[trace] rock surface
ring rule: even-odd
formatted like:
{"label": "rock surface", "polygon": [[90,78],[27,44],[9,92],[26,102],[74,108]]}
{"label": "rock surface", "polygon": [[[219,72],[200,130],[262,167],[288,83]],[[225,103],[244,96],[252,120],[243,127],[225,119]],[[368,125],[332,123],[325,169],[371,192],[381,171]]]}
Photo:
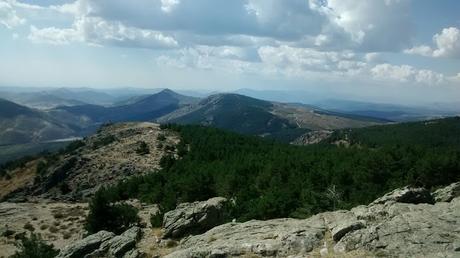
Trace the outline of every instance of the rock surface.
{"label": "rock surface", "polygon": [[456,182],[444,188],[442,188],[434,192],[433,195],[435,199],[436,202],[448,202],[452,200],[456,197],[459,197],[460,195],[460,182]]}
{"label": "rock surface", "polygon": [[228,218],[227,214],[228,200],[222,197],[215,197],[203,202],[183,203],[178,205],[176,209],[165,213],[163,221],[164,237],[178,238],[186,235],[202,233],[216,226],[227,222]]}
{"label": "rock surface", "polygon": [[204,234],[191,237],[184,240],[180,245],[180,250],[166,256],[170,258],[201,257],[227,257],[240,256],[254,254],[262,256],[269,256],[284,257],[294,254],[306,254],[322,243],[326,229],[324,220],[318,215],[306,220],[286,219],[280,219],[265,221],[259,221],[255,220],[243,223],[229,223],[213,228]]}
{"label": "rock surface", "polygon": [[101,231],[96,233],[74,243],[63,249],[56,258],[79,258],[91,253],[98,249],[104,242],[109,240],[115,236],[113,233],[105,231]]}
{"label": "rock surface", "polygon": [[167,257],[189,258],[194,257],[244,257],[252,255],[266,257],[320,257],[325,254],[329,257],[374,257],[378,256],[389,257],[460,257],[460,197],[456,197],[451,201],[432,204],[433,198],[427,190],[419,188],[403,188],[394,191],[366,206],[359,206],[349,211],[338,211],[322,213],[304,220],[288,219],[280,219],[264,221],[251,221],[243,223],[228,223],[214,228],[203,234],[184,238],[174,252],[170,253]]}
{"label": "rock surface", "polygon": [[126,257],[137,257],[141,254],[135,250],[135,246],[141,235],[141,229],[138,227],[133,227],[118,236],[110,232],[105,231],[101,231],[76,242],[65,248],[60,252],[57,258],[76,258],[85,257],[89,258],[104,257],[113,257],[117,258]]}
{"label": "rock surface", "polygon": [[434,203],[434,199],[430,192],[427,189],[423,188],[403,187],[405,188],[400,188],[393,191],[374,201],[372,204],[381,204],[389,202],[411,203],[415,204],[422,203]]}

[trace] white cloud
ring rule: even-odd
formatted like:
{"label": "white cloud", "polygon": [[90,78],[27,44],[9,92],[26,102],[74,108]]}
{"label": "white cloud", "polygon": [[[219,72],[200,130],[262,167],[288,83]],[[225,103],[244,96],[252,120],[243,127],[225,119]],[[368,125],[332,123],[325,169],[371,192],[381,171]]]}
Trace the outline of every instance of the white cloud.
{"label": "white cloud", "polygon": [[339,45],[348,44],[352,47],[368,51],[393,51],[401,49],[410,42],[412,31],[412,25],[409,17],[410,4],[410,0],[398,0],[394,1],[386,0],[359,1],[353,0],[309,0],[310,7],[328,18],[329,24],[324,26],[323,33],[336,40],[330,40],[332,45]]}
{"label": "white cloud", "polygon": [[23,24],[27,21],[23,18],[19,17],[15,9],[14,8],[15,1],[0,1],[0,24],[1,24],[7,28],[10,29]]}
{"label": "white cloud", "polygon": [[84,17],[76,20],[72,28],[59,28],[51,27],[38,29],[34,26],[31,26],[30,34],[28,38],[34,42],[43,43],[47,43],[57,45],[67,44],[73,42],[85,42],[96,45],[112,45],[133,47],[146,48],[174,48],[178,46],[178,42],[173,37],[167,36],[160,32],[127,27],[120,22],[110,22],[97,18],[92,18]]}
{"label": "white cloud", "polygon": [[415,54],[424,56],[435,57],[460,58],[460,29],[453,27],[448,28],[444,28],[440,33],[433,36],[435,47],[433,48],[429,46],[425,45],[416,46],[410,49],[405,50],[404,52],[410,54]]}
{"label": "white cloud", "polygon": [[460,29],[453,27],[449,27],[451,28],[446,28],[442,30],[441,34],[437,34],[434,36],[434,40],[438,48],[433,51],[433,56],[438,57],[449,57],[460,58]]}
{"label": "white cloud", "polygon": [[393,65],[386,63],[377,65],[370,70],[372,76],[376,79],[386,81],[394,81],[404,83],[415,83],[426,84],[430,85],[439,84],[444,82],[444,75],[428,70],[422,69],[420,70],[408,65]]}
{"label": "white cloud", "polygon": [[82,36],[77,30],[73,29],[61,29],[53,27],[43,28],[45,29],[39,29],[32,25],[30,28],[30,33],[28,37],[32,42],[41,43],[46,43],[54,45],[62,45],[72,43],[70,42],[82,41]]}

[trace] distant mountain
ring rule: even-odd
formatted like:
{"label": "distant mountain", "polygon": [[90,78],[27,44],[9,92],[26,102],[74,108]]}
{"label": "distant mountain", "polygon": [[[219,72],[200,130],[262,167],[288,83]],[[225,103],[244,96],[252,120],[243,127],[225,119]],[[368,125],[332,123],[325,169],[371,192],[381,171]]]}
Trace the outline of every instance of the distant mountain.
{"label": "distant mountain", "polygon": [[102,91],[84,88],[79,89],[77,88],[72,89],[62,88],[58,88],[60,89],[55,89],[47,91],[49,94],[65,99],[69,99],[79,101],[85,103],[97,105],[109,105],[113,103],[115,99],[115,97]]}
{"label": "distant mountain", "polygon": [[44,91],[40,92],[23,92],[19,93],[13,92],[1,92],[0,94],[3,98],[16,103],[22,105],[32,108],[43,109],[49,109],[54,108],[60,106],[70,106],[81,105],[85,104],[84,102],[72,99],[63,98],[56,96]]}
{"label": "distant mountain", "polygon": [[418,107],[379,103],[374,103],[357,101],[333,99],[317,101],[314,105],[327,110],[355,115],[366,116],[390,120],[399,122],[408,121],[424,120],[456,115],[460,114],[460,105],[456,105],[455,103],[443,104],[432,105],[431,107]]}
{"label": "distant mountain", "polygon": [[74,137],[77,133],[76,128],[72,128],[51,117],[45,112],[28,108],[7,100],[0,99],[0,145],[4,145],[26,143],[48,141],[63,138]]}
{"label": "distant mountain", "polygon": [[181,95],[170,90],[166,89],[158,93],[146,96],[138,97],[128,102],[124,105],[108,107],[97,105],[85,105],[69,107],[60,107],[52,112],[64,111],[73,115],[81,117],[85,117],[97,123],[127,121],[146,121],[153,120],[159,117],[174,111],[185,105],[195,103],[198,99],[191,97]]}
{"label": "distant mountain", "polygon": [[304,105],[279,103],[261,100],[237,94],[217,94],[204,99],[198,103],[184,107],[162,117],[156,121],[163,123],[198,124],[217,127],[241,133],[265,136],[271,136],[285,140],[291,139],[296,137],[308,130],[318,130],[368,126],[378,124],[384,122],[360,117],[341,116],[337,113],[331,114],[310,108]]}

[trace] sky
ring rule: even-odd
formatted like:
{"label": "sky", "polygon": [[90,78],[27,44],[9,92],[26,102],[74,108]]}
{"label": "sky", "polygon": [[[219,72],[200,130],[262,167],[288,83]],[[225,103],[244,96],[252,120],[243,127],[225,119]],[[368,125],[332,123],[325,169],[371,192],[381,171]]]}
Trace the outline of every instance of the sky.
{"label": "sky", "polygon": [[120,87],[190,89],[202,89],[212,91],[230,91],[242,88],[261,90],[304,91],[352,99],[396,103],[460,102],[460,1],[454,0],[181,0],[0,0],[0,86],[113,88]]}

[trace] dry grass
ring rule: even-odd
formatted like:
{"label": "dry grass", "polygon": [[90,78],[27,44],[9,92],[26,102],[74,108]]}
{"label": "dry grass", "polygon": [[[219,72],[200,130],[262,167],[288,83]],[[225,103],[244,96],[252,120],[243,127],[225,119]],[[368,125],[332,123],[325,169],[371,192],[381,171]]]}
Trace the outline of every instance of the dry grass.
{"label": "dry grass", "polygon": [[27,163],[24,168],[20,168],[10,171],[11,177],[12,178],[8,180],[0,177],[0,199],[13,192],[21,188],[30,183],[34,180],[36,173],[36,167],[39,160],[35,160]]}

